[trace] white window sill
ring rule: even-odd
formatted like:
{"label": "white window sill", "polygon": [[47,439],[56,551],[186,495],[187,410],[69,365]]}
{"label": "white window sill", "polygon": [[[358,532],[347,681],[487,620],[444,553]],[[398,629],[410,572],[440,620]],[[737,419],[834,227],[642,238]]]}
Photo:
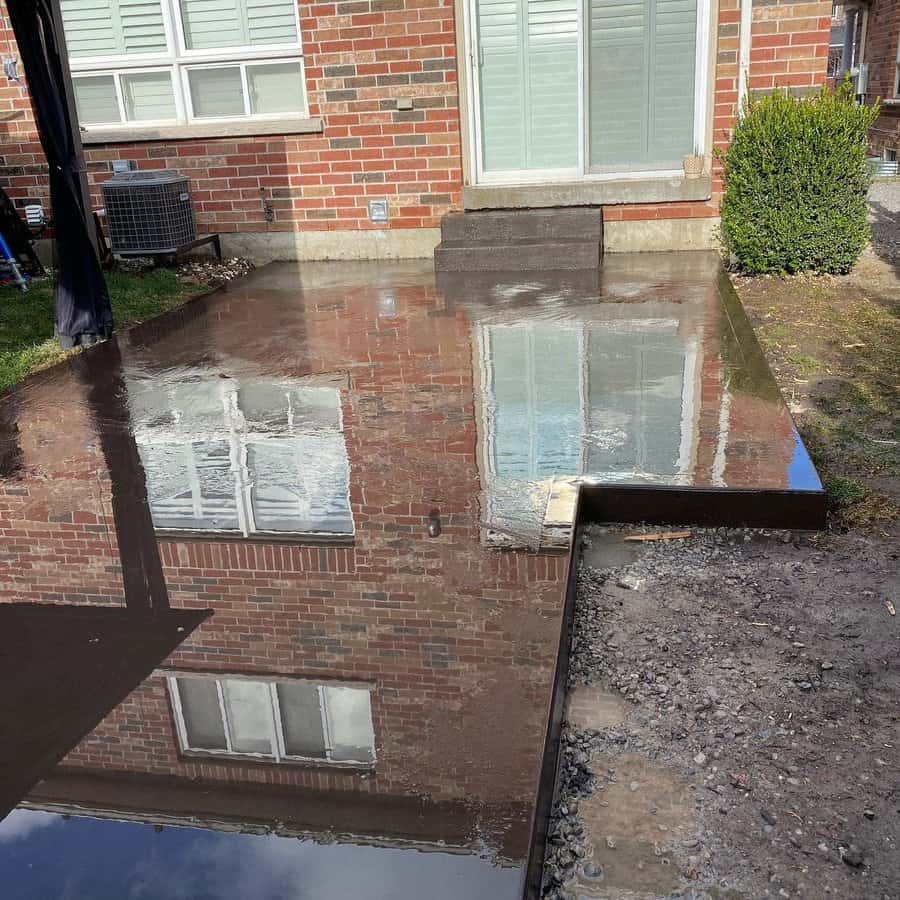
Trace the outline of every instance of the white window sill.
{"label": "white window sill", "polygon": [[512,185],[494,185],[486,184],[465,186],[463,190],[463,205],[465,209],[490,209],[647,203],[690,201],[704,201],[711,198],[712,184],[709,174],[690,179],[680,174],[663,176],[628,176],[606,179],[587,179],[575,181]]}
{"label": "white window sill", "polygon": [[251,119],[188,124],[153,126],[86,127],[81,130],[82,144],[89,145],[166,140],[183,140],[201,138],[217,138],[320,133],[324,130],[322,118]]}

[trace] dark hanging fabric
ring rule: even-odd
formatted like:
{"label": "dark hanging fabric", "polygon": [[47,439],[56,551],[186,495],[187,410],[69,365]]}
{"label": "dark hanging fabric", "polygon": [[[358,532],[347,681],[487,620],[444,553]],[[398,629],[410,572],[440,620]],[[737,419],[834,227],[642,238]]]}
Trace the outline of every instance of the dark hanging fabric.
{"label": "dark hanging fabric", "polygon": [[126,607],[134,611],[164,609],[169,607],[169,598],[151,514],[147,491],[146,476],[132,429],[126,382],[122,372],[121,355],[117,340],[71,358],[69,362],[88,390],[87,398],[111,481],[111,502],[122,569]]}
{"label": "dark hanging fabric", "polygon": [[90,212],[85,206],[89,201],[82,190],[81,174],[83,163],[77,132],[78,124],[67,100],[68,67],[64,55],[65,42],[59,18],[54,13],[53,0],[8,0],[7,8],[25,70],[41,142],[49,167],[49,179],[57,248],[56,327],[58,338],[64,348],[92,343],[110,336],[113,326],[112,312],[108,293],[89,230]]}

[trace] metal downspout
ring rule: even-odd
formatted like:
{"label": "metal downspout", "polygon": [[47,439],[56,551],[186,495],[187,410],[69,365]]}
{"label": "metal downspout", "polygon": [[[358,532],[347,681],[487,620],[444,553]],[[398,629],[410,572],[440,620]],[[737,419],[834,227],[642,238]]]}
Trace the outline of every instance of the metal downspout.
{"label": "metal downspout", "polygon": [[749,76],[751,45],[752,16],[753,8],[752,0],[740,0],[740,21],[738,67],[738,115],[742,117],[749,87]]}

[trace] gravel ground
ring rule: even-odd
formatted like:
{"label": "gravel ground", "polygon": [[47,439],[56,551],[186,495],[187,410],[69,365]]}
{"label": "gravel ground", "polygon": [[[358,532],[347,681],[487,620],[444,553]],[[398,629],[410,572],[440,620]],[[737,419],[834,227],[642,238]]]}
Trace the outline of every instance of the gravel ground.
{"label": "gravel ground", "polygon": [[900,620],[890,612],[900,606],[897,528],[889,535],[838,534],[803,536],[752,530],[695,530],[689,539],[636,544],[623,542],[621,529],[595,527],[586,534],[580,570],[562,784],[549,843],[545,898],[756,900],[770,897],[854,900],[896,900],[900,893]]}
{"label": "gravel ground", "polygon": [[895,260],[900,258],[900,178],[896,179],[881,179],[874,182],[869,191],[870,220],[872,227],[872,250],[876,255]]}
{"label": "gravel ground", "polygon": [[[251,260],[240,257],[225,258],[220,260],[210,255],[182,257],[174,267],[180,281],[188,283],[207,284],[214,287],[244,275],[251,271],[256,266]],[[158,266],[158,262],[151,257],[117,258],[116,266],[119,270],[134,272],[148,271]]]}

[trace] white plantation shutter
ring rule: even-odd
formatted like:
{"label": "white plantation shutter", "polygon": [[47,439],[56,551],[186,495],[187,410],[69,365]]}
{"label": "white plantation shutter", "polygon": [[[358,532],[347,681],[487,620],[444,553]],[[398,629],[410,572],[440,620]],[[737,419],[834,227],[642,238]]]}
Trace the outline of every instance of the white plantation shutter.
{"label": "white plantation shutter", "polygon": [[116,92],[114,76],[110,75],[78,77],[73,79],[73,83],[78,117],[80,122],[86,124],[104,123],[103,124],[119,122],[121,117]]}
{"label": "white plantation shutter", "polygon": [[294,7],[295,0],[181,0],[183,27],[187,49],[213,49],[242,46],[264,46],[297,43],[298,37]]}
{"label": "white plantation shutter", "polygon": [[486,171],[544,168],[568,168],[578,164],[578,0],[479,0],[477,9],[480,53],[480,93],[482,126],[483,166]]}
{"label": "white plantation shutter", "polygon": [[244,104],[241,72],[238,66],[191,69],[188,74],[193,111],[195,118],[239,116],[244,114]]}
{"label": "white plantation shutter", "polygon": [[244,0],[246,12],[248,43],[252,45],[274,45],[297,42],[298,38],[294,6],[295,0]]}
{"label": "white plantation shutter", "polygon": [[166,51],[166,37],[160,0],[61,0],[61,10],[69,55],[73,58],[157,53]]}
{"label": "white plantation shutter", "polygon": [[589,154],[591,167],[626,170],[637,168],[674,168],[680,165],[683,156],[693,151],[694,90],[697,29],[697,0],[590,0],[589,89]]}
{"label": "white plantation shutter", "polygon": [[526,91],[523,72],[524,62],[520,36],[519,0],[478,0],[478,22],[480,49],[480,92],[482,127],[483,166],[486,171],[525,169],[525,121],[524,114]]}
{"label": "white plantation shutter", "polygon": [[120,77],[127,121],[159,121],[175,119],[176,111],[171,74],[167,71],[124,74]]}
{"label": "white plantation shutter", "polygon": [[293,112],[299,112],[302,108],[302,69],[299,62],[284,62],[278,64],[250,65],[246,67],[247,80],[250,96],[250,107],[252,115],[272,115]]}

